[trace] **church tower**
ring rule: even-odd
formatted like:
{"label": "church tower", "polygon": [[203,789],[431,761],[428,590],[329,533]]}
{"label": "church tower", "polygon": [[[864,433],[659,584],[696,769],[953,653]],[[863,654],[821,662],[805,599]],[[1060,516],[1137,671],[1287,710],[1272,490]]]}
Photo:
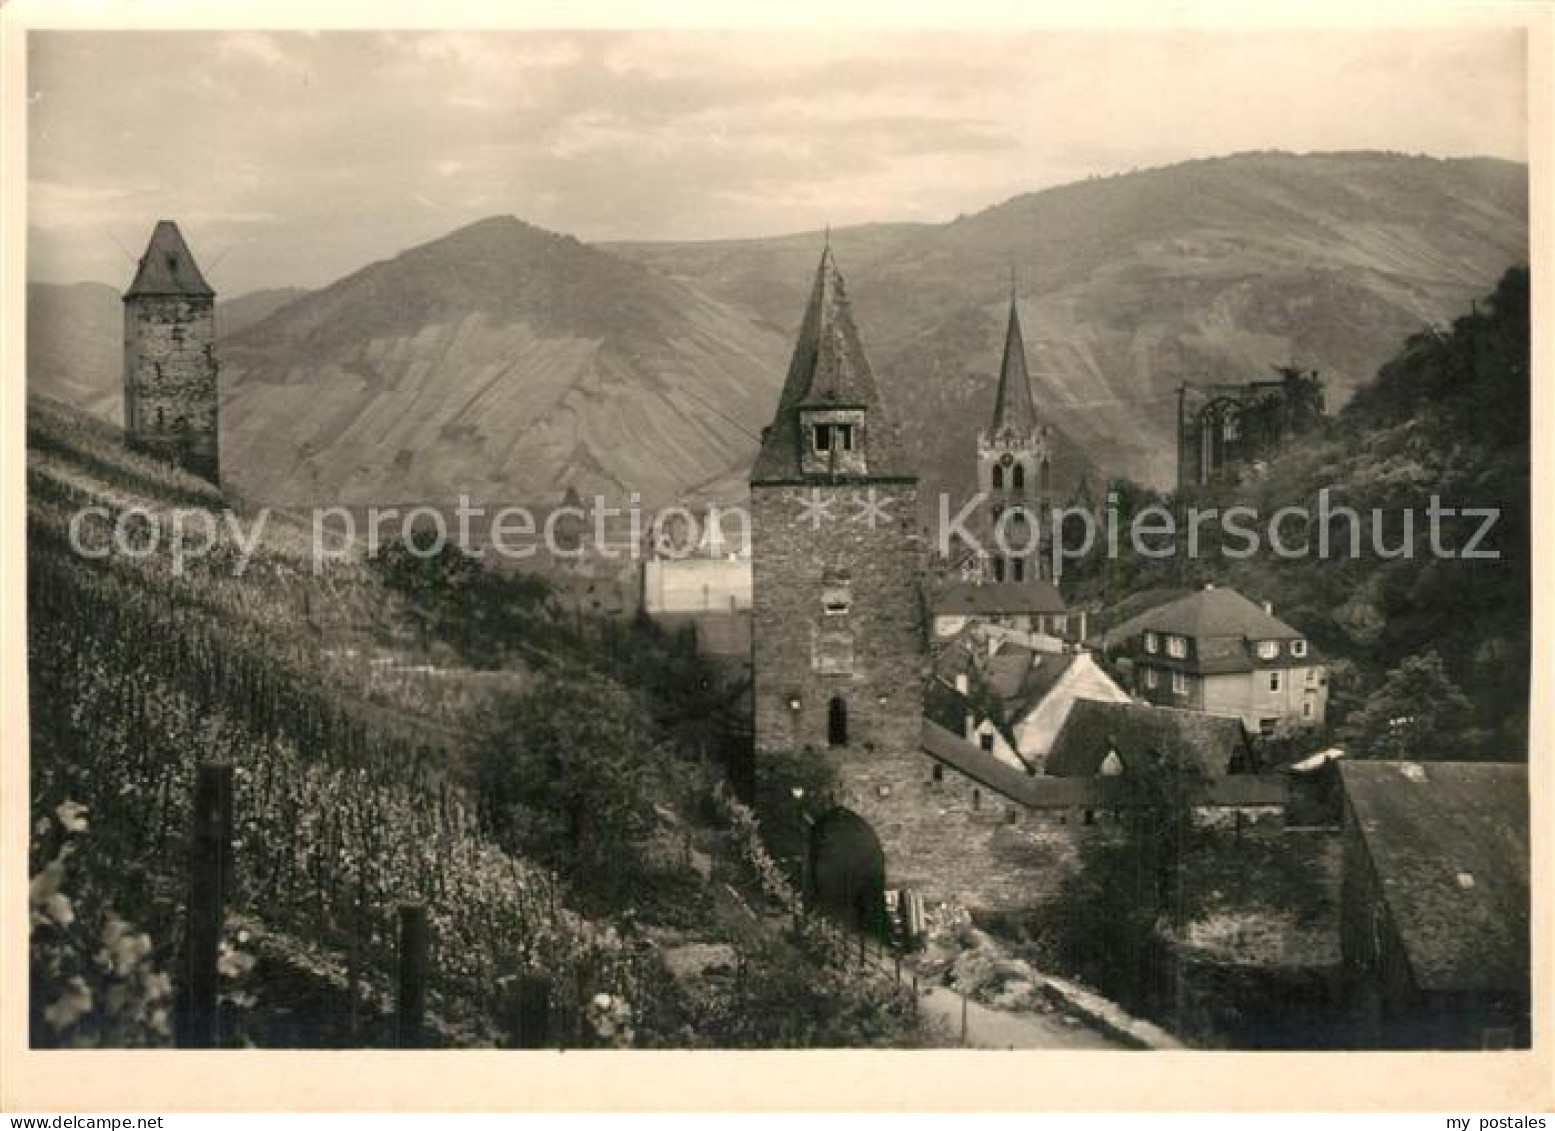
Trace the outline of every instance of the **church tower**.
{"label": "church tower", "polygon": [[[1051,502],[1050,474],[1051,444],[1049,428],[1039,423],[1033,403],[1016,298],[1012,291],[995,407],[991,426],[979,435],[977,453],[979,492],[985,502],[980,524],[988,557],[983,564],[984,580],[1019,582],[1046,577],[1051,572],[1047,554],[1042,553],[1040,541]],[[996,532],[1003,528],[1002,547]]]}
{"label": "church tower", "polygon": [[840,765],[919,749],[924,643],[918,573],[917,478],[880,394],[857,333],[843,281],[829,247],[823,251],[774,420],[766,430],[751,476],[755,754],[810,751],[835,755]]}
{"label": "church tower", "polygon": [[218,367],[215,357],[214,292],[204,279],[176,224],[165,220],[157,223],[130,287],[124,294],[124,423],[127,446],[163,458],[215,483],[219,482],[218,431]]}

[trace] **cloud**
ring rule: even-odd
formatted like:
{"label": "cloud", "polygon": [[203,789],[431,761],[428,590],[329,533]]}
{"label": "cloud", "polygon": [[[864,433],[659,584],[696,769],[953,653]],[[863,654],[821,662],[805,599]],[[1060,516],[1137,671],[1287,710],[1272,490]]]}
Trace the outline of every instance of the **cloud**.
{"label": "cloud", "polygon": [[760,234],[874,220],[941,220],[1063,181],[1236,150],[1373,148],[1525,158],[1522,36],[1507,31],[1150,33],[1066,32],[833,32],[788,32],[36,32],[29,38],[30,224],[48,233],[32,263],[51,277],[118,279],[123,260],[112,241],[140,245],[157,217],[177,216],[198,247],[231,245],[224,288],[318,284],[485,214],[504,212],[585,238],[698,238]]}

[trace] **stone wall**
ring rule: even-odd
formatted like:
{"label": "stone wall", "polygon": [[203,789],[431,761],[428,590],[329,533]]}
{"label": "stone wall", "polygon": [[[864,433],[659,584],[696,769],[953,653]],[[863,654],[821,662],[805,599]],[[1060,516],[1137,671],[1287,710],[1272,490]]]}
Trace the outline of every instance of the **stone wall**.
{"label": "stone wall", "polygon": [[[918,578],[919,550],[915,534],[916,490],[912,484],[876,483],[865,486],[756,486],[752,488],[753,584],[753,702],[756,754],[795,751],[827,752],[830,702],[838,698],[846,708],[848,749],[865,753],[917,749],[927,653]],[[861,500],[871,486],[889,517],[871,524],[858,516]],[[830,505],[830,516],[816,525],[805,510],[812,493]]]}
{"label": "stone wall", "polygon": [[[836,804],[852,810],[867,820],[883,844],[888,888],[911,888],[932,902],[953,901],[974,910],[1004,912],[1039,909],[1057,897],[1064,881],[1078,865],[1082,847],[1088,840],[1120,838],[1124,830],[1111,811],[1081,810],[1032,810],[1007,800],[947,767],[935,778],[935,760],[919,752],[886,754],[849,751],[762,757],[757,764],[757,807],[766,837],[779,859],[797,860],[802,815],[812,819]],[[790,792],[797,783],[806,795],[797,801]]]}
{"label": "stone wall", "polygon": [[124,381],[126,438],[130,447],[167,459],[214,482],[219,481],[217,365],[214,354],[214,299],[204,297],[140,295],[124,303],[125,372]]}

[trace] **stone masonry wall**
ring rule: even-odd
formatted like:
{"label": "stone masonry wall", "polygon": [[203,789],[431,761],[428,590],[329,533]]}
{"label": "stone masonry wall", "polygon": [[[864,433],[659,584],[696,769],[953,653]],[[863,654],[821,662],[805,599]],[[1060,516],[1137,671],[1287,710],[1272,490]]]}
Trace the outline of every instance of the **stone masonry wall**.
{"label": "stone masonry wall", "polygon": [[128,445],[179,464],[213,482],[218,480],[217,365],[214,354],[215,334],[212,298],[142,295],[125,301],[125,426]]}
{"label": "stone masonry wall", "polygon": [[[791,860],[799,849],[797,823],[801,808],[812,819],[837,804],[863,816],[880,838],[885,857],[888,888],[911,888],[932,901],[953,901],[974,910],[1009,911],[1039,909],[1056,899],[1066,878],[1076,869],[1086,841],[1120,837],[1124,831],[1111,812],[1094,811],[1089,825],[1083,811],[1030,810],[1008,801],[946,767],[939,781],[934,779],[934,759],[911,749],[881,756],[855,751],[770,756],[757,761],[757,805],[765,832],[778,855]],[[810,783],[828,772],[835,786],[820,792]],[[793,783],[807,784],[806,796],[797,802],[788,791]]]}
{"label": "stone masonry wall", "polygon": [[[847,708],[848,748],[874,759],[888,751],[915,750],[918,742],[927,649],[918,579],[918,548],[915,534],[916,490],[911,484],[873,484],[888,517],[871,524],[857,515],[867,487],[815,486],[816,497],[830,502],[831,515],[816,528],[803,507],[811,497],[811,486],[752,487],[754,724],[756,756],[787,751],[827,752],[829,702],[839,696]],[[822,601],[845,589],[846,613],[827,612]],[[842,671],[824,671],[828,656]]]}

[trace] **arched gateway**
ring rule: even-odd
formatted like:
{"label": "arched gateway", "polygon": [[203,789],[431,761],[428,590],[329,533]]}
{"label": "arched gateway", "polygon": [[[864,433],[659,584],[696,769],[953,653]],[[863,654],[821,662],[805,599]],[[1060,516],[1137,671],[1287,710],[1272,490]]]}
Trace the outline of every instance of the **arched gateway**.
{"label": "arched gateway", "polygon": [[866,821],[850,810],[838,806],[822,814],[811,826],[809,848],[809,901],[824,914],[860,931],[883,937],[888,925],[885,902],[885,862],[880,840]]}

